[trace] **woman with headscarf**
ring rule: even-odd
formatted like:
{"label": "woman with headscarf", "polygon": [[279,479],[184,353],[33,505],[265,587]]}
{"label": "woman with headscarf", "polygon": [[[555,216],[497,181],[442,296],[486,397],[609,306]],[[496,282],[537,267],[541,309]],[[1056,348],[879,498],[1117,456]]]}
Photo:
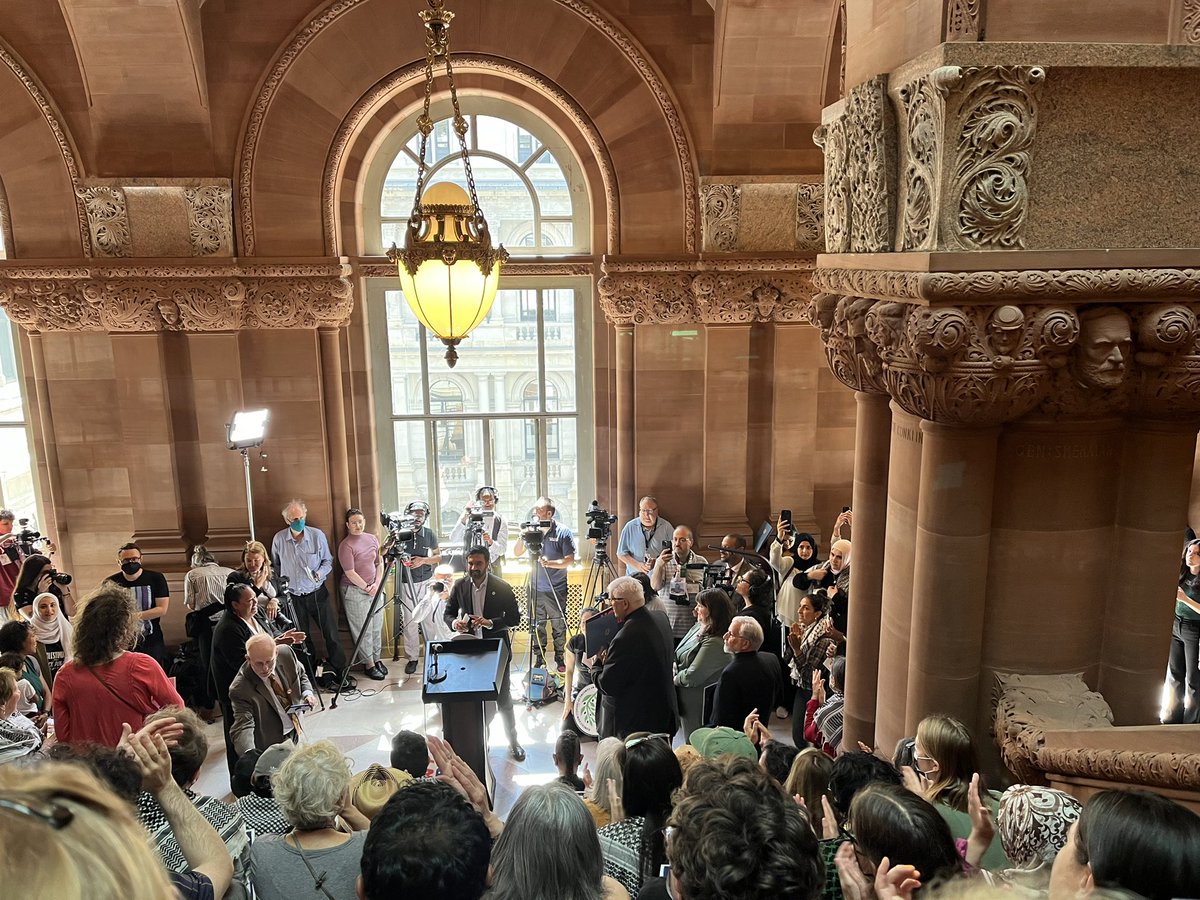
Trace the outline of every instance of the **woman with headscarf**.
{"label": "woman with headscarf", "polygon": [[62,612],[58,597],[49,591],[37,595],[33,607],[33,615],[30,621],[37,641],[44,651],[51,685],[57,673],[67,661],[73,657],[73,626]]}
{"label": "woman with headscarf", "polygon": [[828,560],[818,566],[811,567],[806,573],[811,582],[810,593],[821,589],[831,600],[830,616],[833,623],[832,635],[840,645],[844,644],[846,634],[850,584],[850,563],[852,546],[850,540],[838,539],[832,543]]}
{"label": "woman with headscarf", "polygon": [[1017,784],[1004,791],[999,801],[996,829],[1004,851],[1014,867],[994,873],[1007,885],[1044,897],[1048,890],[1054,858],[1066,843],[1071,825],[1080,817],[1083,807],[1074,797],[1059,790],[1035,785]]}
{"label": "woman with headscarf", "polygon": [[770,562],[780,577],[780,588],[776,598],[776,615],[785,628],[789,628],[798,621],[798,610],[801,598],[810,592],[810,583],[807,572],[823,562],[819,559],[817,540],[807,532],[795,533],[790,522],[781,519],[777,525],[776,536],[770,547]]}
{"label": "woman with headscarf", "polygon": [[1168,698],[1163,711],[1162,722],[1166,724],[1195,724],[1200,722],[1200,631],[1200,540],[1190,540],[1184,548],[1175,602],[1173,625],[1166,682]]}

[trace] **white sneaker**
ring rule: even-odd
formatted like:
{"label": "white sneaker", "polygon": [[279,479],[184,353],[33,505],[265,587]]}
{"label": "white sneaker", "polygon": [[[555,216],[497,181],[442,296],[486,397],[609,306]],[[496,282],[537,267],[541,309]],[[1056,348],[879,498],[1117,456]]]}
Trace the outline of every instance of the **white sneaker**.
{"label": "white sneaker", "polygon": [[775,714],[777,718],[782,719],[787,719],[790,714],[788,710],[781,706],[776,709]]}

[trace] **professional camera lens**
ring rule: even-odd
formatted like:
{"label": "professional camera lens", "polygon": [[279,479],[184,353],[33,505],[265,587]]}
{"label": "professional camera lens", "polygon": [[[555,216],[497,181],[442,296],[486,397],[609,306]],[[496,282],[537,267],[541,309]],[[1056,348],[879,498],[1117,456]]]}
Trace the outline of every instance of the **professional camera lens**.
{"label": "professional camera lens", "polygon": [[55,571],[51,571],[51,578],[53,582],[63,586],[70,585],[73,579],[71,575],[66,573],[62,573]]}

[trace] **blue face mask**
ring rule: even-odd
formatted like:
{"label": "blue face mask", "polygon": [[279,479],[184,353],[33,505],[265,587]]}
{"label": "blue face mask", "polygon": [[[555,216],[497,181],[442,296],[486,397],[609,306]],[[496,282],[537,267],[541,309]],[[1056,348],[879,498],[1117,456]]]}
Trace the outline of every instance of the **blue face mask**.
{"label": "blue face mask", "polygon": [[304,531],[305,527],[305,518],[300,518],[290,523],[290,527],[294,532],[298,534]]}

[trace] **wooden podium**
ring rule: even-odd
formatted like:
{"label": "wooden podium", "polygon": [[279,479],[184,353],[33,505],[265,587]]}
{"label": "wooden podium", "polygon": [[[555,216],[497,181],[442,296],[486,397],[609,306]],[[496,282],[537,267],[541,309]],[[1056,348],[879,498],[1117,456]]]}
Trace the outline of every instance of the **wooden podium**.
{"label": "wooden podium", "polygon": [[510,655],[507,645],[501,638],[427,641],[422,696],[423,702],[441,704],[444,738],[487,787],[490,798],[494,796],[493,783],[487,752],[487,726],[484,703],[496,701]]}

